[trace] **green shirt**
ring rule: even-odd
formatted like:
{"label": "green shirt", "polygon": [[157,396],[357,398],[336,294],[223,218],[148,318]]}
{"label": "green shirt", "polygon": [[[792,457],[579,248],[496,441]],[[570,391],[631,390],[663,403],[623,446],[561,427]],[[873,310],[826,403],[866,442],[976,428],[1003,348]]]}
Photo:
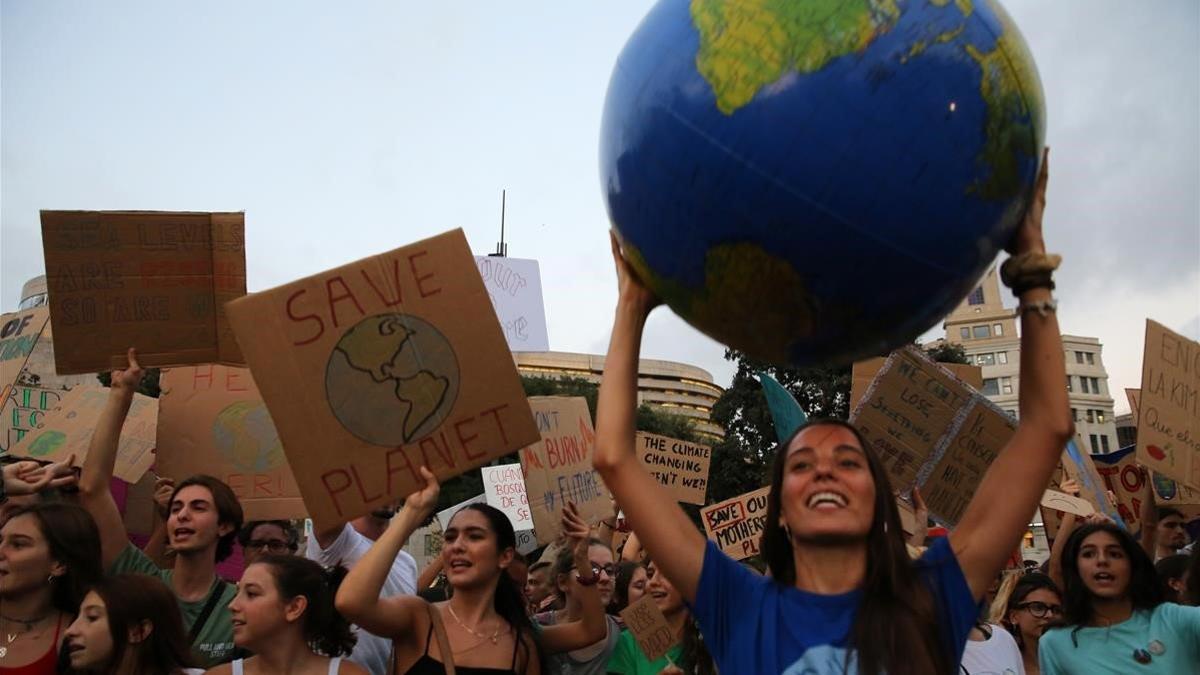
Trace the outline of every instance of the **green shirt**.
{"label": "green shirt", "polygon": [[[228,607],[236,595],[236,587],[218,578],[215,583],[221,586],[220,597],[192,645],[193,654],[202,665],[209,667],[228,661],[234,650],[231,614]],[[157,578],[174,592],[172,584],[172,571],[158,568],[141,550],[130,544],[118,556],[109,570],[109,574],[138,573]],[[185,629],[190,631],[193,624],[203,609],[208,599],[208,594],[196,601],[185,601],[177,598]]]}
{"label": "green shirt", "polygon": [[682,646],[678,645],[671,648],[666,655],[653,662],[648,661],[640,649],[632,633],[627,630],[622,632],[607,666],[607,672],[622,675],[656,675],[672,662],[678,664],[682,656]]}

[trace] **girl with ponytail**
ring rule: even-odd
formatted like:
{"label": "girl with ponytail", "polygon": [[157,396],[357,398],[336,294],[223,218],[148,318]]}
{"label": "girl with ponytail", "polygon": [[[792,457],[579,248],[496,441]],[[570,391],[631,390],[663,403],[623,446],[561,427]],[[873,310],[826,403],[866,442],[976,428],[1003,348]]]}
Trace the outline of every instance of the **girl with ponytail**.
{"label": "girl with ponytail", "polygon": [[367,671],[358,665],[342,659],[354,648],[355,640],[350,624],[334,607],[334,598],[346,571],[343,567],[324,568],[311,560],[294,556],[273,554],[261,557],[247,567],[240,581],[237,595],[229,606],[232,617],[234,644],[256,655],[221,665],[206,672],[212,675],[296,675],[310,673],[327,673],[331,675],[367,675]]}
{"label": "girl with ponytail", "polygon": [[453,593],[450,600],[432,605],[416,596],[379,597],[390,564],[412,533],[427,519],[437,501],[439,486],[431,472],[421,467],[426,487],[409,496],[386,530],[346,578],[337,595],[337,608],[365,631],[393,639],[392,673],[443,675],[451,662],[459,675],[541,674],[541,655],[580,649],[604,639],[606,626],[596,576],[589,558],[590,529],[571,504],[563,511],[563,529],[574,552],[576,574],[583,609],[581,619],[539,629],[531,626],[520,589],[506,571],[516,555],[516,537],[510,521],[501,511],[481,503],[462,508],[451,519],[443,534],[442,562]]}

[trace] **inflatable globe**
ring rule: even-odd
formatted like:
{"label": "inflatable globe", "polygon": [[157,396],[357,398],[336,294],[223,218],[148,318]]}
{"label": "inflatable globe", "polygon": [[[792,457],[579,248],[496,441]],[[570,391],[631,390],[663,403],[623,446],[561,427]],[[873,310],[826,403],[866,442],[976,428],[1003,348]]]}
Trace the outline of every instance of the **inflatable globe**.
{"label": "inflatable globe", "polygon": [[780,0],[661,0],[641,23],[618,58],[607,93],[601,129],[601,177],[610,219],[638,276],[679,315],[709,336],[761,360],[798,366],[841,363],[888,351],[913,340],[954,308],[968,294],[1019,224],[1039,167],[1045,125],[1042,87],[1030,52],[1010,18],[996,2],[973,0]]}

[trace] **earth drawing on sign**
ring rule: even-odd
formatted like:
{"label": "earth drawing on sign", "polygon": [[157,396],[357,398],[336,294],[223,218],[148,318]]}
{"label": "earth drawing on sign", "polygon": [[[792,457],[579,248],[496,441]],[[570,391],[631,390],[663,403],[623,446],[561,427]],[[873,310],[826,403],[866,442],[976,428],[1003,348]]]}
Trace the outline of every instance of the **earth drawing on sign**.
{"label": "earth drawing on sign", "polygon": [[286,460],[280,439],[265,404],[261,401],[244,400],[232,403],[219,413],[213,425],[213,436],[215,447],[237,469],[250,473],[266,473],[284,464]]}
{"label": "earth drawing on sign", "polygon": [[67,439],[65,434],[59,431],[52,430],[40,434],[31,444],[28,451],[31,457],[41,457],[49,454],[55,451],[65,443]]}
{"label": "earth drawing on sign", "polygon": [[333,414],[350,433],[366,442],[382,446],[394,446],[409,443],[435,430],[452,410],[459,390],[460,378],[456,354],[445,336],[428,322],[411,315],[391,313],[367,317],[351,328],[342,336],[329,357],[325,382],[327,397]]}

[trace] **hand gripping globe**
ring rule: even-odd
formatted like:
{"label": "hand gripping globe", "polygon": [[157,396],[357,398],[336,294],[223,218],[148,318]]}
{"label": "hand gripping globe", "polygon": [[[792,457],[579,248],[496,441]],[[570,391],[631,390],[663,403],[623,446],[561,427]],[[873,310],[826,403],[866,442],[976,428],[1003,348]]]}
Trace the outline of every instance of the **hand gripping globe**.
{"label": "hand gripping globe", "polygon": [[600,165],[609,217],[638,276],[680,316],[709,336],[761,360],[797,366],[842,363],[885,352],[910,342],[953,309],[973,287],[1018,226],[1036,178],[1045,128],[1043,93],[1032,55],[1007,13],[993,0],[661,0],[641,23],[618,58],[607,93],[601,129]]}

